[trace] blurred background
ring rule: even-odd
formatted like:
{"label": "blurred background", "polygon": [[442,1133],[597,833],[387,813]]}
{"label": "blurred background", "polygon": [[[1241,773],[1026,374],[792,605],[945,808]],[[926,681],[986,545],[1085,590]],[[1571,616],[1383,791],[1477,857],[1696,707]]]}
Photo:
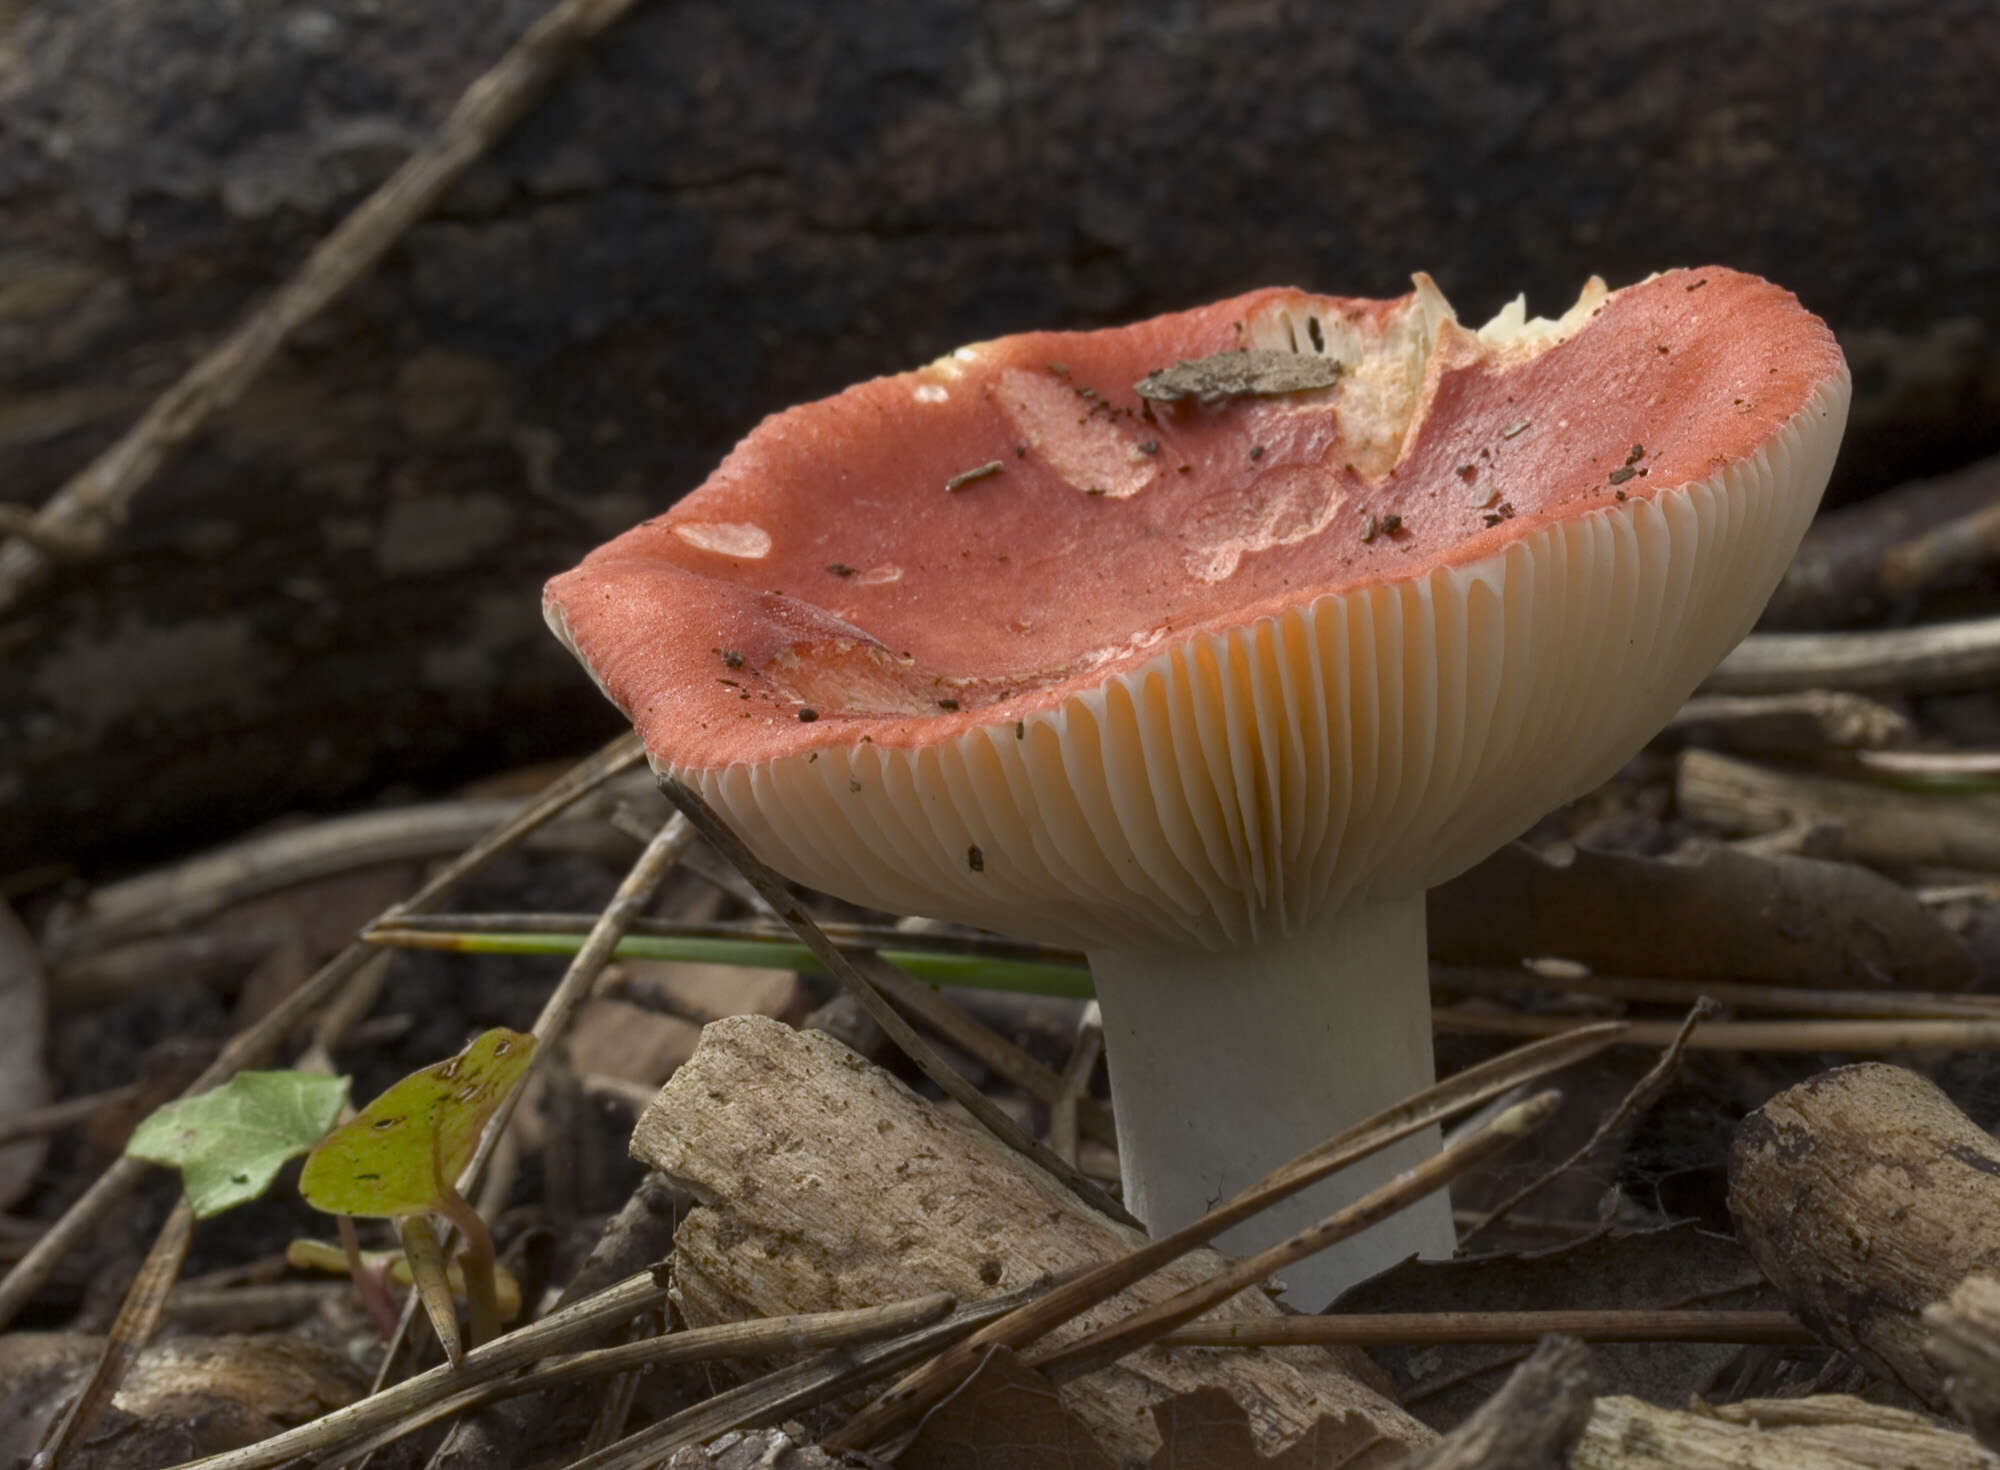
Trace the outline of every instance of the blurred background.
{"label": "blurred background", "polygon": [[[1280,281],[1340,295],[1398,295],[1426,269],[1471,322],[1525,290],[1532,311],[1558,312],[1592,272],[1620,285],[1669,266],[1723,263],[1775,278],[1834,324],[1857,373],[1855,417],[1829,505],[1949,474],[1959,501],[2000,491],[2000,360],[2000,11],[1988,0],[1409,0],[1405,3],[1070,3],[1066,0],[641,0],[356,288],[294,334],[251,389],[152,479],[103,554],[66,564],[0,617],[0,870],[9,891],[127,868],[301,810],[338,811],[589,748],[619,721],[540,623],[541,580],[691,488],[762,414],[980,338],[1025,328],[1105,325]],[[462,91],[544,12],[530,0],[7,0],[0,4],[0,500],[33,508],[106,448],[445,120]],[[1792,608],[1793,623],[1840,621],[1842,607]]]}

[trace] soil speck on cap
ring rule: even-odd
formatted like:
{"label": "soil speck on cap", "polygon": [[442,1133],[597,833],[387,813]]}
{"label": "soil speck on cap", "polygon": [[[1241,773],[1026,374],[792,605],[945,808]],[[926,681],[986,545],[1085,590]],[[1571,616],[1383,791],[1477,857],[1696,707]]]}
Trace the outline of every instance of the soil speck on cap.
{"label": "soil speck on cap", "polygon": [[976,843],[967,848],[967,861],[969,870],[975,873],[984,872],[984,858],[982,850]]}

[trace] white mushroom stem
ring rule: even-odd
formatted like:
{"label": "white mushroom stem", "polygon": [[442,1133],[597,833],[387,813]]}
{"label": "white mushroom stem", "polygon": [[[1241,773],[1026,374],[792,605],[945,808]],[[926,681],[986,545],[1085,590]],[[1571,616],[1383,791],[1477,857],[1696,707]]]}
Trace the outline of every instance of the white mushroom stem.
{"label": "white mushroom stem", "polygon": [[[1419,893],[1324,914],[1302,931],[1215,953],[1191,947],[1096,950],[1088,956],[1103,1015],[1126,1204],[1156,1236],[1193,1220],[1286,1160],[1434,1081],[1423,892]],[[1346,1287],[1411,1255],[1448,1256],[1456,1246],[1449,1201],[1442,1190],[1406,1212],[1286,1271],[1287,1302],[1318,1310]],[[1434,1128],[1366,1160],[1219,1237],[1218,1247],[1233,1254],[1249,1254],[1319,1220],[1438,1150]]]}

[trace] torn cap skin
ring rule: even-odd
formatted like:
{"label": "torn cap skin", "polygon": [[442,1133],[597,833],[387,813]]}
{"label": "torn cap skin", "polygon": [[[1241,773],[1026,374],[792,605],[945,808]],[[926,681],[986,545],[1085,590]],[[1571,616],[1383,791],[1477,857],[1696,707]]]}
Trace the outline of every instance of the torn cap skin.
{"label": "torn cap skin", "polygon": [[[1518,300],[1480,330],[1463,328],[1431,282],[1388,302],[1270,289],[1120,329],[1001,338],[766,419],[696,492],[548,584],[548,621],[642,734],[655,767],[692,785],[777,869],[843,899],[1083,947],[1103,1004],[1127,1204],[1156,1231],[1175,1228],[1293,1154],[1432,1080],[1423,896],[1633,755],[1754,622],[1814,513],[1844,426],[1850,379],[1832,333],[1785,291],[1756,277],[1713,268],[1670,272],[1613,293],[1594,278],[1560,319],[1528,319]],[[1307,1305],[1413,1251],[1450,1252],[1449,1206],[1441,1196],[1289,1272],[1294,1301]],[[1435,1138],[1411,1140],[1222,1239],[1245,1251],[1320,1217],[1424,1155]]]}

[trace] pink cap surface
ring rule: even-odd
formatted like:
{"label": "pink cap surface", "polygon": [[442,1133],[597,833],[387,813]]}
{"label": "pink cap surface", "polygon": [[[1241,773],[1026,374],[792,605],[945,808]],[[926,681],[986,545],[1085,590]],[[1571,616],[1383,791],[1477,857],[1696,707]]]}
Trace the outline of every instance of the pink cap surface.
{"label": "pink cap surface", "polygon": [[[698,783],[779,867],[851,898],[1074,939],[1096,892],[1138,930],[1214,938],[1388,883],[1438,882],[1628,755],[1754,620],[1818,501],[1845,416],[1847,371],[1830,331],[1778,286],[1710,267],[1669,273],[1612,294],[1595,282],[1559,322],[1522,322],[1517,308],[1477,332],[1460,326],[1430,284],[1388,303],[1267,290],[1119,329],[1005,337],[766,419],[698,490],[548,584],[550,622],[642,734],[656,766]],[[1176,363],[1249,348],[1330,363],[1330,386],[1204,402],[1142,400],[1134,383]],[[1394,757],[1399,788],[1449,754],[1455,805],[1412,807],[1425,840],[1361,862],[1355,821],[1388,771],[1375,746],[1413,724],[1428,755]],[[1464,783],[1515,777],[1472,756],[1506,717],[1508,761],[1572,763],[1574,775],[1522,784],[1522,804],[1482,799]],[[1610,734],[1578,744],[1573,714],[1508,713],[1516,699],[1588,698],[1554,676],[1552,657],[1597,680]],[[1141,816],[1138,793],[1169,787],[1174,812]],[[1488,688],[1495,661],[1531,667],[1540,669]],[[953,876],[920,878],[935,857]]]}

